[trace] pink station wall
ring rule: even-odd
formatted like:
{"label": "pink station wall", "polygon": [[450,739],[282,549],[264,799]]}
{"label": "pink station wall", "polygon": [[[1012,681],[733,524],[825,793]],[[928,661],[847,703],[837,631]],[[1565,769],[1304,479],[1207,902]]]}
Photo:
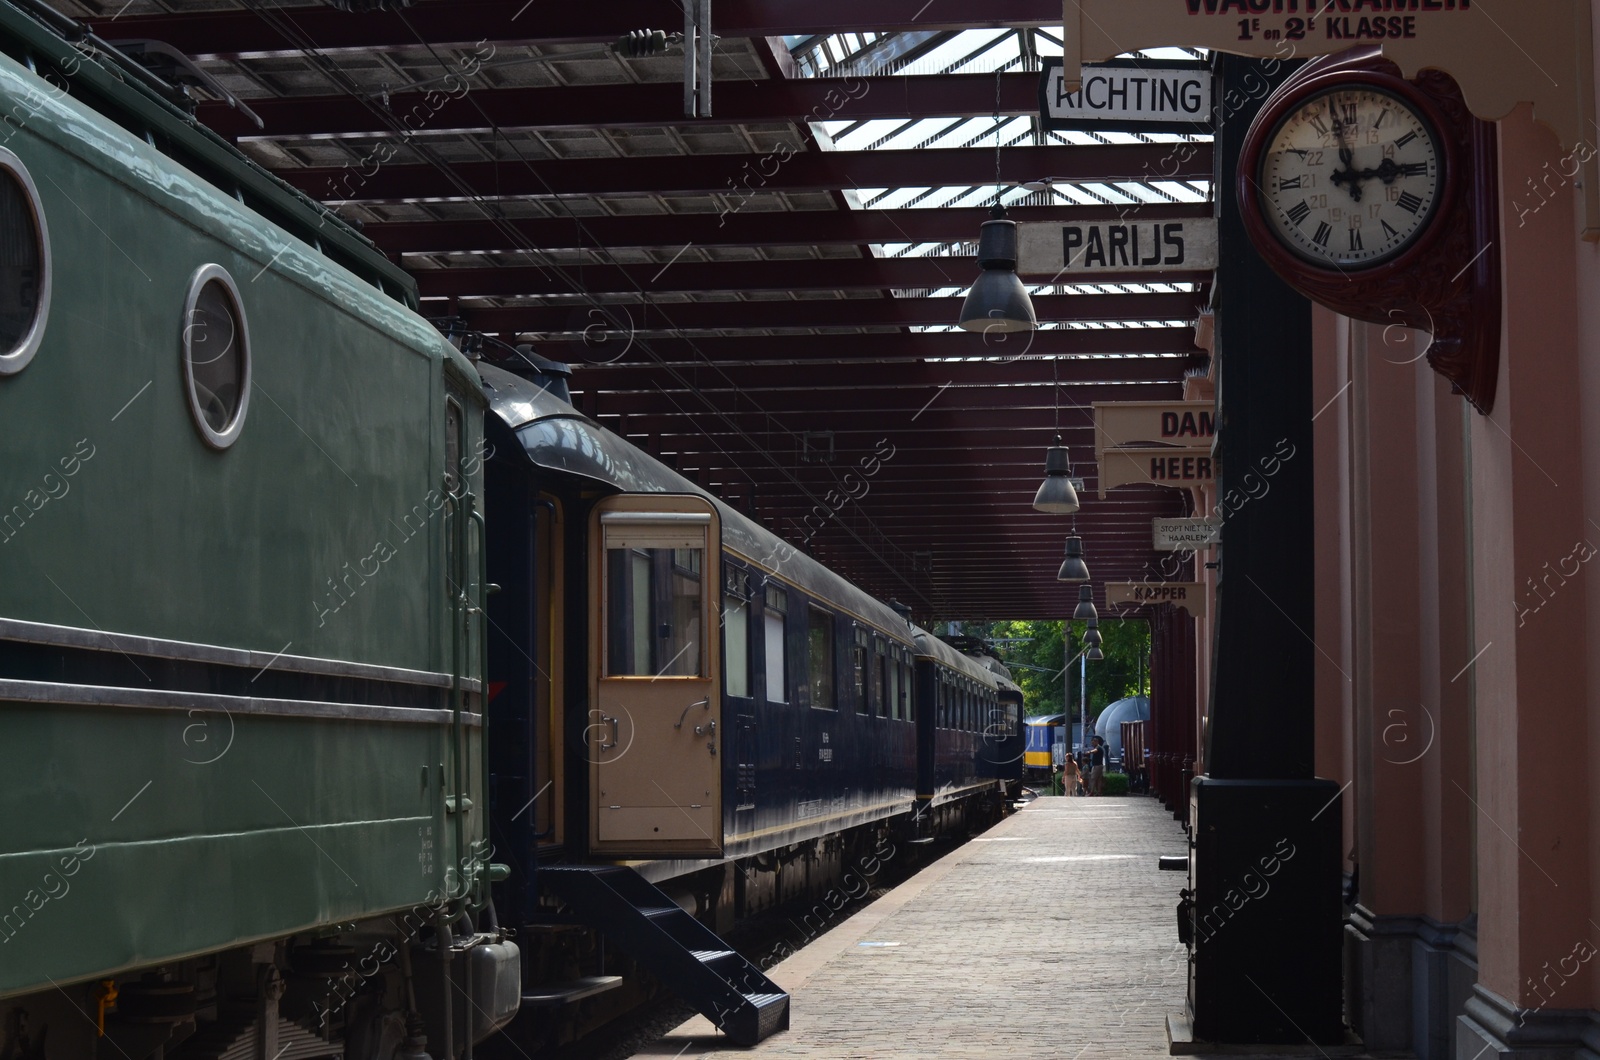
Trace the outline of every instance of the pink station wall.
{"label": "pink station wall", "polygon": [[1420,357],[1427,335],[1348,320],[1319,308],[1314,321],[1316,529],[1316,699],[1319,773],[1346,785],[1345,848],[1360,866],[1360,903],[1376,915],[1421,915],[1450,924],[1477,912],[1479,983],[1522,1008],[1600,1009],[1600,979],[1589,957],[1600,952],[1600,794],[1589,773],[1600,747],[1600,699],[1591,662],[1600,656],[1600,537],[1600,245],[1581,238],[1582,204],[1569,153],[1524,105],[1499,123],[1503,326],[1498,396],[1491,416],[1477,415]]}

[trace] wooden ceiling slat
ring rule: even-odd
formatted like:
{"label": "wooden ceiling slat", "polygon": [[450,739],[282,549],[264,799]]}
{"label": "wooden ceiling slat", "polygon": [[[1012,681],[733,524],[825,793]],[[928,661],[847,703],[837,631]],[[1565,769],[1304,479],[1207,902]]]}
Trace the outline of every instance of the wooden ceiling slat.
{"label": "wooden ceiling slat", "polygon": [[[681,13],[657,0],[615,0],[602,4],[547,3],[524,0],[430,0],[405,11],[403,19],[390,12],[354,14],[316,6],[276,12],[322,51],[420,50],[419,36],[437,48],[481,49],[491,42],[499,47],[564,43],[609,43],[631,31],[651,27],[675,30],[681,22]],[[983,6],[926,4],[926,0],[875,0],[870,5],[853,0],[717,0],[714,29],[722,37],[765,37],[849,32],[1016,27],[1061,24],[1060,0],[988,0]],[[270,23],[249,11],[209,11],[186,15],[115,16],[90,23],[107,40],[155,39],[163,41],[196,58],[231,58],[299,53]]]}
{"label": "wooden ceiling slat", "polygon": [[[801,372],[806,362],[890,361],[946,357],[1048,357],[1096,354],[1201,354],[1194,346],[1194,330],[1189,327],[1163,328],[1063,329],[1008,336],[1002,345],[999,337],[966,332],[799,335],[769,335],[742,337],[697,336],[693,340],[676,337],[651,337],[639,340],[623,357],[611,359],[618,351],[577,339],[546,339],[537,344],[539,354],[573,365],[579,373],[596,372],[600,377],[651,362],[652,356],[668,363],[710,364],[714,363],[792,361]],[[1102,366],[1092,378],[1106,379],[1119,370],[1121,359],[1109,363],[1089,361]],[[1062,361],[1063,378],[1070,378],[1068,362]],[[842,374],[854,366],[842,365],[831,369]],[[1182,374],[1176,361],[1173,379]]]}
{"label": "wooden ceiling slat", "polygon": [[[277,169],[277,176],[311,196],[339,202],[394,202],[461,199],[468,193],[486,197],[628,194],[717,193],[731,198],[730,214],[736,214],[745,199],[756,193],[992,184],[997,164],[993,148],[957,148],[936,150],[892,150],[801,153],[713,154],[602,158],[538,159],[454,163],[448,176],[432,165],[388,163],[367,176],[360,165]],[[1011,179],[1035,179],[1048,176],[1064,181],[1210,180],[1212,173],[1212,145],[1185,144],[1180,152],[1171,144],[1017,146],[1002,149],[1001,169]]]}
{"label": "wooden ceiling slat", "polygon": [[[1031,358],[1009,362],[953,363],[859,364],[846,371],[819,373],[788,365],[736,366],[678,369],[637,362],[620,369],[578,368],[572,379],[572,389],[606,395],[631,391],[681,390],[686,378],[708,394],[735,388],[742,393],[772,393],[775,397],[799,387],[811,393],[828,393],[830,388],[848,388],[851,392],[876,393],[886,389],[956,387],[949,396],[958,397],[970,386],[1021,388],[1033,398],[1051,403],[1051,386],[1102,382],[1110,378],[1129,382],[1170,383],[1185,370],[1185,362],[1167,358],[1123,358],[1112,364],[1094,360],[1075,360],[1054,364],[1045,359]],[[1063,393],[1052,401],[1071,400]],[[600,411],[607,412],[603,395]]]}
{"label": "wooden ceiling slat", "polygon": [[[684,117],[681,98],[654,82],[552,87],[477,88],[453,96],[439,91],[391,93],[387,110],[396,115],[427,114],[427,136],[482,130],[490,123],[504,131],[691,126],[705,119]],[[715,118],[722,123],[760,123],[804,121],[838,113],[853,120],[988,116],[995,112],[995,77],[990,74],[951,74],[910,77],[826,78],[731,80],[715,86]],[[281,140],[308,137],[387,135],[393,130],[372,108],[346,95],[316,95],[246,99],[265,124],[260,128],[236,109],[222,102],[201,104],[198,116],[216,131],[233,138]],[[1009,115],[1038,112],[1038,74],[1010,73],[1001,76],[999,113]]]}
{"label": "wooden ceiling slat", "polygon": [[[461,308],[460,313],[473,328],[490,333],[580,333],[599,326],[620,334],[654,331],[674,332],[688,330],[952,325],[958,320],[963,299],[959,297],[819,300],[774,300],[593,305],[588,303],[490,308]],[[1031,300],[1040,319],[1063,322],[1192,320],[1203,298],[1195,293],[1036,296]]]}
{"label": "wooden ceiling slat", "polygon": [[[673,254],[689,243],[701,248],[794,245],[826,246],[883,243],[975,241],[982,223],[990,218],[989,207],[951,207],[844,211],[733,212],[723,217],[714,212],[658,215],[513,218],[498,223],[475,218],[434,221],[387,221],[367,224],[362,232],[389,254],[488,253],[534,247],[547,251],[606,248],[661,247]],[[1180,204],[1008,207],[1008,217],[1019,222],[1069,221],[1116,217],[1140,223],[1210,217],[1212,208],[1206,203]]]}
{"label": "wooden ceiling slat", "polygon": [[[585,292],[599,297],[639,291],[651,292],[819,291],[913,289],[969,286],[979,271],[975,256],[940,256],[930,257],[652,263],[641,265],[565,265],[557,267],[449,268],[419,270],[416,274],[423,298],[457,297],[476,298],[551,295]],[[1210,270],[1185,270],[1159,274],[1133,271],[1092,275],[1083,279],[1097,284],[1204,283],[1211,278]]]}
{"label": "wooden ceiling slat", "polygon": [[[828,419],[831,413],[869,413],[879,420],[882,430],[916,430],[925,417],[947,426],[962,423],[1012,421],[1018,413],[1034,412],[1047,421],[1054,418],[1055,408],[1048,401],[1048,388],[955,387],[941,393],[938,386],[930,385],[919,389],[880,388],[866,391],[836,390],[765,391],[757,398],[739,396],[736,392],[707,389],[696,392],[606,393],[599,396],[601,414],[670,417],[674,411],[683,416],[700,417],[719,414],[765,416],[808,414],[805,431],[830,430]],[[1115,388],[1127,392],[1130,401],[1136,392],[1176,394],[1178,385],[1153,383]],[[719,410],[709,414],[706,398]],[[1018,430],[1020,422],[1007,429]],[[630,422],[629,430],[639,429]]]}

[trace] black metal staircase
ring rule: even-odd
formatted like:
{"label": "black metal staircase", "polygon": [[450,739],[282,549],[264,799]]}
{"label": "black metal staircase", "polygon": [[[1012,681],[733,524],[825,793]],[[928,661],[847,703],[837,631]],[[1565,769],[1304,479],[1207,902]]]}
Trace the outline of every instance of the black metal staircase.
{"label": "black metal staircase", "polygon": [[551,866],[538,869],[539,884],[562,901],[580,921],[601,932],[704,1015],[737,1044],[752,1045],[789,1026],[789,996],[764,975],[761,969],[727,946],[716,934],[679,907],[666,894],[628,868],[605,866]]}

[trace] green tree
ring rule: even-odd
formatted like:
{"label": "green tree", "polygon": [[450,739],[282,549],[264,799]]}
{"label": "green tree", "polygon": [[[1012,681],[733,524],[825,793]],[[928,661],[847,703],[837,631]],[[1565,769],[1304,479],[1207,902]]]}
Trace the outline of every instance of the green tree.
{"label": "green tree", "polygon": [[[962,633],[987,639],[1000,659],[1008,665],[1017,684],[1023,689],[1027,715],[1061,714],[1064,706],[1076,718],[1079,713],[1080,661],[1076,661],[1087,623],[1055,620],[1020,620],[963,624]],[[1091,719],[1110,703],[1148,689],[1150,628],[1143,620],[1107,619],[1100,622],[1104,659],[1087,663],[1087,694]],[[1070,640],[1070,650],[1064,650],[1063,632]],[[1070,674],[1063,673],[1063,663],[1070,659]]]}

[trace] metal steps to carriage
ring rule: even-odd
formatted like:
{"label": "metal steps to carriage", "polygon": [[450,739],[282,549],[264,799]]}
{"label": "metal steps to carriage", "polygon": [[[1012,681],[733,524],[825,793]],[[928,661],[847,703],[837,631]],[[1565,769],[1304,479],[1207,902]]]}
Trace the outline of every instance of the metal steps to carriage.
{"label": "metal steps to carriage", "polygon": [[700,1011],[737,1044],[752,1045],[789,1026],[789,995],[767,978],[760,968],[727,946],[716,934],[674,903],[665,893],[625,866],[551,866],[538,869],[538,884],[560,899],[581,922],[601,932],[669,988]]}

